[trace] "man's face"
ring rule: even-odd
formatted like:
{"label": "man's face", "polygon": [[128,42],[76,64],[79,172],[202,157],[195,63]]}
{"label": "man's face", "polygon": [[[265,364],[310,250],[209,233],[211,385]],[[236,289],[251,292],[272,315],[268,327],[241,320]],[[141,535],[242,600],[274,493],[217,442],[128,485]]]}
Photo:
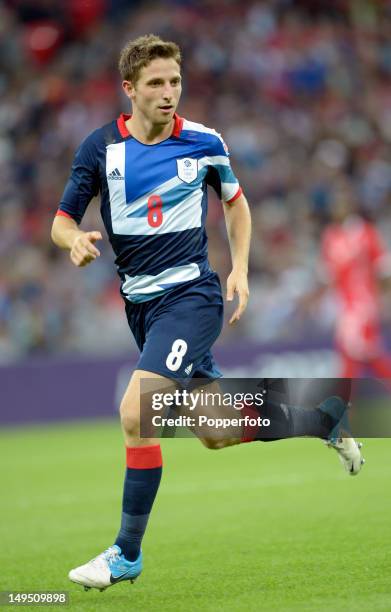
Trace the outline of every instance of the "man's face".
{"label": "man's face", "polygon": [[144,116],[155,125],[165,125],[170,123],[178,105],[182,89],[181,82],[180,68],[177,62],[173,59],[157,58],[145,67],[141,69],[138,79],[135,84],[130,82],[124,81],[123,85],[125,92],[131,100],[133,107],[133,112],[137,108]]}

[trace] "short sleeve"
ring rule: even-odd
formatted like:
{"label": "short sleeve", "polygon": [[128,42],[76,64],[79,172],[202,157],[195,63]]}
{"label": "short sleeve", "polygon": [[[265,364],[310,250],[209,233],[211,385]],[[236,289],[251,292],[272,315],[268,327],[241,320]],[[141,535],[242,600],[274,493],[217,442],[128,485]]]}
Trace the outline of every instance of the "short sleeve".
{"label": "short sleeve", "polygon": [[99,178],[97,152],[97,148],[94,133],[85,139],[76,152],[72,166],[71,173],[64,190],[57,214],[70,217],[80,224],[87,207],[92,198],[98,194],[99,190]]}
{"label": "short sleeve", "polygon": [[213,132],[213,137],[210,142],[208,154],[209,160],[208,172],[206,178],[206,182],[214,188],[219,198],[228,204],[232,204],[242,193],[239,183],[231,167],[228,148],[220,134]]}

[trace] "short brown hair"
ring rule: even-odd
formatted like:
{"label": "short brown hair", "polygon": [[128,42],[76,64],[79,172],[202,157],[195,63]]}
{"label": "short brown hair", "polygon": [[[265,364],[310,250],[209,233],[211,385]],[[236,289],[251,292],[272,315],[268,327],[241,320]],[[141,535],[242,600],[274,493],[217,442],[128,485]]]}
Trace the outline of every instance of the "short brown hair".
{"label": "short brown hair", "polygon": [[152,61],[157,58],[162,58],[173,59],[181,66],[181,54],[177,43],[164,41],[159,37],[152,34],[139,37],[133,41],[129,41],[122,50],[120,55],[118,67],[123,80],[127,80],[134,83],[138,80],[141,69],[146,66]]}

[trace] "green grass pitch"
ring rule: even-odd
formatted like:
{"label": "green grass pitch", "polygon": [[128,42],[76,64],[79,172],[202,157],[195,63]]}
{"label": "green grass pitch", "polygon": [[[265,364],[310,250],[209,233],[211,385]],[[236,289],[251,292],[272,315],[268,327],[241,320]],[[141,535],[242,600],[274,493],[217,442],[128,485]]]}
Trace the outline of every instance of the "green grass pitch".
{"label": "green grass pitch", "polygon": [[[117,422],[100,422],[3,431],[0,438],[2,476],[0,521],[1,541],[0,590],[68,590],[70,595],[70,609],[77,611],[212,611],[262,611],[391,610],[391,440],[366,440],[364,448],[367,463],[359,477],[353,478],[345,474],[334,451],[326,448],[317,440],[292,440],[267,444],[255,443],[218,451],[207,451],[194,439],[163,440],[163,450],[165,467],[161,486],[143,545],[145,565],[143,574],[133,586],[128,582],[116,585],[103,593],[93,590],[87,592],[67,580],[68,569],[88,560],[112,543],[118,527],[124,463],[122,437]],[[60,610],[58,606],[45,606],[45,610]]]}

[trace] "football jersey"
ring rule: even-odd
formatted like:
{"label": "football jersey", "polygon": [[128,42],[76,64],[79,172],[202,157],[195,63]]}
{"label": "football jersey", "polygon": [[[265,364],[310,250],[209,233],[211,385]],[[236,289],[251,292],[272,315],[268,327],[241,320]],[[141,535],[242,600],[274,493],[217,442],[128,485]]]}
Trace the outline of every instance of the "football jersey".
{"label": "football jersey", "polygon": [[132,137],[124,123],[131,116],[122,114],[120,118],[98,129],[86,138],[77,151],[57,214],[71,217],[79,224],[92,197],[100,193],[102,218],[116,257],[116,265],[121,281],[121,293],[128,300],[135,303],[147,301],[182,283],[193,280],[210,271],[208,260],[205,224],[207,212],[207,185],[213,186],[220,198],[232,205],[242,192],[230,165],[228,150],[220,135],[214,130],[175,115],[173,132],[169,138],[156,144],[146,145]]}

